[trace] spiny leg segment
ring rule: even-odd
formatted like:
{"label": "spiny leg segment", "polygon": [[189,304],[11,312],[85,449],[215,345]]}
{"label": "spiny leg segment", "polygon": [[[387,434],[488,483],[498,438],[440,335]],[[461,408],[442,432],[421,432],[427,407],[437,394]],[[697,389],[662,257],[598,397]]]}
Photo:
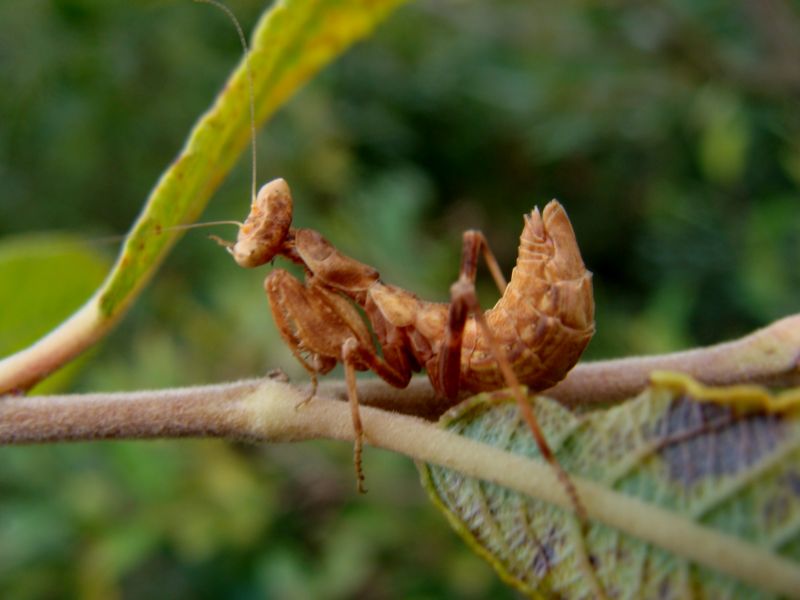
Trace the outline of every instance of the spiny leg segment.
{"label": "spiny leg segment", "polygon": [[360,414],[354,363],[355,354],[358,349],[358,344],[355,338],[348,338],[342,346],[342,360],[344,364],[349,403],[354,433],[354,443],[353,458],[357,481],[357,489],[359,493],[365,493],[366,489],[364,485],[365,478],[363,472],[362,453],[364,432]]}
{"label": "spiny leg segment", "polygon": [[448,397],[458,396],[463,335],[468,315],[473,315],[485,338],[505,380],[513,395],[523,418],[531,431],[540,453],[553,469],[567,494],[578,518],[582,524],[587,523],[586,511],[569,476],[558,461],[547,442],[519,380],[513,370],[505,348],[498,341],[487,322],[478,300],[475,287],[479,253],[483,256],[502,295],[505,288],[505,281],[486,239],[480,231],[468,230],[463,235],[461,266],[458,279],[451,287],[451,301],[448,318],[448,326],[439,365],[440,387]]}
{"label": "spiny leg segment", "polygon": [[586,510],[572,481],[554,455],[545,438],[523,388],[512,368],[507,352],[492,331],[478,302],[475,285],[479,252],[483,255],[502,294],[506,285],[501,285],[502,275],[498,278],[495,273],[499,268],[485,238],[479,231],[465,231],[463,238],[461,267],[458,280],[451,286],[451,303],[449,308],[448,325],[440,358],[438,389],[447,391],[448,397],[456,397],[459,386],[463,337],[468,315],[472,314],[485,338],[507,384],[510,388],[523,418],[531,431],[540,453],[552,468],[566,493],[577,517],[579,532],[577,541],[580,559],[592,590],[597,598],[605,598],[606,594],[592,565],[585,541],[588,520]]}
{"label": "spiny leg segment", "polygon": [[354,435],[354,460],[358,492],[365,493],[362,460],[364,430],[360,414],[355,375],[356,370],[370,370],[395,387],[406,387],[412,373],[407,365],[393,365],[378,356],[369,330],[357,310],[349,300],[319,284],[312,277],[304,284],[282,269],[276,269],[265,279],[265,288],[276,324],[281,335],[295,357],[312,376],[312,395],[300,403],[299,407],[310,400],[316,389],[317,375],[329,372],[339,360],[344,364]]}

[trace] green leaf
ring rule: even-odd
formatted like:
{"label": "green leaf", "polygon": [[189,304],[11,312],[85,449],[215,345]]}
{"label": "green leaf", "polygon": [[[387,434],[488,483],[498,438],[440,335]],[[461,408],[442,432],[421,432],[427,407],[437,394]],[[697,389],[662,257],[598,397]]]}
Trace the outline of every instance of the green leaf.
{"label": "green leaf", "polygon": [[[0,244],[0,283],[0,308],[0,355],[8,354],[26,346],[55,326],[87,300],[102,281],[109,268],[110,261],[85,242],[63,234],[36,234],[4,239]],[[59,374],[37,389],[38,393],[51,392],[64,387],[76,369],[63,369]]]}
{"label": "green leaf", "polygon": [[701,167],[710,180],[723,184],[734,184],[742,175],[745,167],[747,150],[750,143],[750,131],[745,112],[734,94],[728,91],[711,87],[704,90],[699,96],[697,103],[697,110],[700,114],[702,125],[699,148],[699,159]]}
{"label": "green leaf", "polygon": [[[431,465],[420,466],[426,489],[456,529],[477,552],[486,558],[505,580],[531,597],[593,597],[593,575],[609,597],[775,597],[770,590],[785,594],[798,591],[785,583],[800,581],[800,423],[796,412],[765,410],[778,402],[797,408],[798,392],[772,400],[761,390],[751,387],[705,388],[682,377],[663,376],[662,384],[619,406],[577,417],[555,402],[541,396],[534,399],[535,412],[561,465],[574,477],[588,479],[622,497],[636,498],[651,515],[636,535],[591,519],[584,536],[572,513],[489,482],[476,480],[454,471]],[[450,430],[516,454],[538,457],[534,440],[509,396],[481,395],[462,403],[442,418],[442,425]],[[679,536],[670,550],[642,540],[656,529],[670,527],[664,511],[694,524],[695,536]],[[706,540],[720,534],[747,559],[736,564]],[[779,583],[772,570],[788,576]],[[625,524],[624,512],[616,521]]]}

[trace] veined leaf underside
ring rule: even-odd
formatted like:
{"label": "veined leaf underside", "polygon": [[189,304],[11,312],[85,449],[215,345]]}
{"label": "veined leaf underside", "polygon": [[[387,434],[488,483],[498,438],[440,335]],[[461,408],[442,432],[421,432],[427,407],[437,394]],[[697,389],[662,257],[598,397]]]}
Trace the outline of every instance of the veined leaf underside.
{"label": "veined leaf underside", "polygon": [[[749,411],[745,414],[717,404],[696,401],[687,394],[654,387],[637,398],[612,409],[575,416],[555,402],[539,397],[534,403],[537,416],[561,464],[569,472],[684,517],[704,527],[741,539],[777,558],[787,559],[800,567],[800,421],[795,414]],[[580,529],[573,516],[559,508],[499,486],[436,466],[421,466],[426,487],[462,536],[497,569],[503,578],[532,597],[590,598],[593,594],[580,549]],[[774,595],[601,523],[590,522],[585,539],[590,563],[607,595],[613,598],[768,598]],[[496,395],[475,397],[444,416],[442,425],[459,433],[518,454],[538,457],[536,447],[512,400]]]}

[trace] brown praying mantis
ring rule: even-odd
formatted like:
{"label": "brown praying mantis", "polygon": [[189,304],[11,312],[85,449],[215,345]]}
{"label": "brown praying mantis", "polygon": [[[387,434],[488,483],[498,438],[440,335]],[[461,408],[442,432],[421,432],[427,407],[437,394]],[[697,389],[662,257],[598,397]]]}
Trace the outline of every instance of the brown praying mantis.
{"label": "brown praying mantis", "polygon": [[[359,491],[364,491],[361,460],[364,429],[360,416],[355,371],[371,371],[394,387],[407,387],[413,372],[425,369],[436,393],[454,403],[465,394],[510,387],[543,457],[552,465],[564,485],[579,516],[585,518],[576,490],[549,448],[521,386],[537,392],[558,383],[576,363],[594,333],[594,304],[590,272],[585,268],[570,221],[563,207],[555,200],[525,216],[516,266],[507,284],[483,234],[475,230],[464,231],[459,277],[450,289],[450,303],[428,302],[405,290],[382,281],[377,270],[341,253],[316,230],[292,227],[293,202],[289,187],[283,179],[272,180],[255,193],[256,179],[254,102],[247,44],[240,26],[229,9],[215,0],[197,0],[215,5],[227,13],[235,23],[244,51],[247,74],[251,84],[250,100],[253,170],[253,197],[249,215],[241,226],[235,243],[221,241],[240,266],[250,268],[269,263],[279,256],[302,266],[306,277],[302,282],[283,269],[273,269],[263,282],[274,320],[284,341],[312,379],[312,391],[304,403],[314,398],[318,376],[331,371],[337,363],[343,363],[354,430],[354,460]],[[481,254],[502,296],[493,308],[482,311],[474,287]]]}
{"label": "brown praying mantis", "polygon": [[[450,303],[424,301],[409,291],[384,283],[375,269],[341,253],[316,230],[292,228],[292,198],[286,181],[277,179],[262,186],[235,243],[226,245],[240,267],[257,267],[281,256],[304,267],[305,279],[303,283],[283,269],[274,269],[265,279],[264,286],[278,330],[298,361],[310,374],[315,391],[317,377],[343,362],[355,433],[355,461],[359,487],[362,491],[361,447],[364,431],[360,417],[355,372],[370,370],[395,387],[406,387],[413,372],[425,369],[436,393],[456,402],[461,394],[510,387],[519,395],[519,404],[544,457],[557,466],[519,384],[525,384],[532,391],[547,389],[562,379],[577,361],[594,333],[594,306],[590,273],[585,269],[569,219],[560,203],[552,200],[541,213],[535,208],[525,219],[516,267],[507,285],[484,236],[477,230],[464,231],[460,275],[452,286]],[[502,295],[495,307],[482,312],[474,289],[479,255],[483,256]],[[372,331],[377,339],[381,354],[373,342]],[[373,329],[367,328],[359,307]]]}

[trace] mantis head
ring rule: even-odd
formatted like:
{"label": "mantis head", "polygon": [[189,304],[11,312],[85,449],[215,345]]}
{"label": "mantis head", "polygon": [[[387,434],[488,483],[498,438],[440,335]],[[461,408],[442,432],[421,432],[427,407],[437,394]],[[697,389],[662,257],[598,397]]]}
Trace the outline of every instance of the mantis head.
{"label": "mantis head", "polygon": [[250,212],[240,229],[235,243],[218,241],[225,246],[238,265],[247,268],[257,267],[271,261],[280,252],[291,225],[293,207],[291,193],[288,185],[284,179],[278,178],[262,186],[252,204]]}

